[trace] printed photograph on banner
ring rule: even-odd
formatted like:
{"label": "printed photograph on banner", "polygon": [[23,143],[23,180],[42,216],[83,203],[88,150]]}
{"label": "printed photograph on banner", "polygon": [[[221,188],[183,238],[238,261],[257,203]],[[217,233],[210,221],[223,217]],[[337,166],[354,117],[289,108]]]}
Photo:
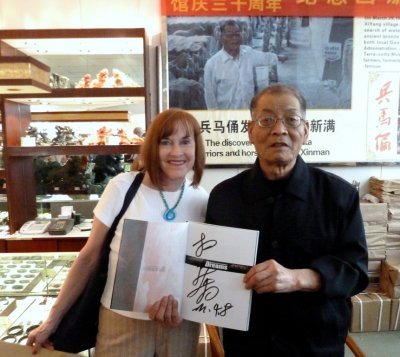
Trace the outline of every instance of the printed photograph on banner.
{"label": "printed photograph on banner", "polygon": [[251,99],[255,93],[272,83],[279,82],[288,84],[298,88],[305,96],[309,109],[352,109],[353,39],[353,27],[354,19],[350,17],[265,17],[261,16],[213,17],[167,17],[167,39],[169,94],[169,107],[179,107],[190,110],[247,110]]}

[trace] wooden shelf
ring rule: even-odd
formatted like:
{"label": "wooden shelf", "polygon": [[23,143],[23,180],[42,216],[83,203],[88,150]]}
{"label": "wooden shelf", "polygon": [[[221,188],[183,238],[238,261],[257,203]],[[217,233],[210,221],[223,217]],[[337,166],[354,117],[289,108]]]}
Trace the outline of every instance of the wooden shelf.
{"label": "wooden shelf", "polygon": [[20,29],[14,29],[0,30],[0,38],[5,39],[42,39],[55,38],[59,39],[82,38],[111,38],[132,37],[141,38],[146,36],[144,28],[102,28],[93,28],[89,29],[25,29],[21,31]]}
{"label": "wooden shelf", "polygon": [[30,238],[14,240],[10,239],[0,239],[0,252],[9,253],[39,252],[75,252],[80,251],[85,244],[88,238],[79,237],[75,238],[57,237],[52,238]]}
{"label": "wooden shelf", "polygon": [[138,153],[140,149],[140,145],[91,145],[87,146],[46,146],[24,147],[9,146],[7,149],[7,156],[14,157],[28,157],[43,156],[60,155],[61,153],[64,155],[106,155],[129,154],[134,154]]}
{"label": "wooden shelf", "polygon": [[[50,93],[18,94],[0,95],[0,105],[4,146],[3,155],[8,169],[1,174],[7,181],[7,197],[10,226],[10,232],[14,233],[28,220],[34,219],[37,214],[34,158],[38,156],[71,155],[102,155],[135,154],[139,152],[140,145],[39,146],[29,147],[21,147],[20,142],[32,122],[36,113],[72,113],[71,117],[75,118],[81,112],[89,112],[96,116],[96,112],[106,112],[125,111],[128,118],[131,113],[144,114],[146,127],[150,122],[150,99],[147,37],[143,28],[133,29],[116,28],[114,29],[70,29],[0,30],[0,56],[31,56],[48,65],[53,73],[59,73],[61,77],[69,81],[59,82],[52,77],[52,85],[69,88],[53,88]],[[142,85],[143,87],[70,88],[80,82],[85,73],[97,80],[100,68],[117,69],[133,80],[122,82],[127,85]],[[58,246],[55,242],[46,248],[47,241],[43,245],[40,250],[53,249],[58,250],[79,248],[82,242],[62,240],[64,246]],[[15,250],[35,249],[19,242],[9,242]]]}
{"label": "wooden shelf", "polygon": [[103,121],[129,121],[129,111],[95,111],[91,112],[85,111],[80,111],[78,112],[37,112],[31,113],[31,120],[33,121],[46,122],[44,121],[55,122],[76,121],[78,122],[89,121],[94,121],[98,122]]}
{"label": "wooden shelf", "polygon": [[54,89],[49,93],[38,93],[33,95],[21,94],[7,94],[7,98],[12,99],[10,100],[21,98],[25,99],[21,102],[27,103],[31,102],[37,98],[76,98],[83,97],[81,98],[92,97],[145,97],[146,93],[146,89],[143,87],[121,87],[119,88],[76,88]]}

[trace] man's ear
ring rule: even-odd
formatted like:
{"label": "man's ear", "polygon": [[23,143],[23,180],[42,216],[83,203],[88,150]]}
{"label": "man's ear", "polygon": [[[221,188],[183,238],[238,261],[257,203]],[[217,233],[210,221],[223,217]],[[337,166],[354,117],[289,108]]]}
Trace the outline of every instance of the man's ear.
{"label": "man's ear", "polygon": [[254,143],[253,138],[254,122],[255,121],[249,120],[248,123],[248,137],[251,144],[253,144]]}
{"label": "man's ear", "polygon": [[304,135],[303,144],[306,144],[308,140],[309,132],[309,123],[310,122],[306,121],[304,123]]}

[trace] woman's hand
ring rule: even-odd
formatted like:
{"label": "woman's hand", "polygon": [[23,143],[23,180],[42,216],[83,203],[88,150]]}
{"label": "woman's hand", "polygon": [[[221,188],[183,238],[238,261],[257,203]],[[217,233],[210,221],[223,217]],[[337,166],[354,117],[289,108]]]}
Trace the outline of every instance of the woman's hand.
{"label": "woman's hand", "polygon": [[42,347],[50,350],[54,350],[54,347],[52,343],[49,338],[53,332],[45,322],[41,325],[35,329],[30,332],[28,336],[27,343],[25,343],[29,346],[32,346],[32,352],[34,355],[38,353]]}
{"label": "woman's hand", "polygon": [[179,314],[178,309],[178,303],[176,299],[171,295],[165,296],[160,300],[156,302],[148,309],[148,313],[151,320],[159,322],[165,327],[175,327],[179,326],[182,321],[182,319]]}

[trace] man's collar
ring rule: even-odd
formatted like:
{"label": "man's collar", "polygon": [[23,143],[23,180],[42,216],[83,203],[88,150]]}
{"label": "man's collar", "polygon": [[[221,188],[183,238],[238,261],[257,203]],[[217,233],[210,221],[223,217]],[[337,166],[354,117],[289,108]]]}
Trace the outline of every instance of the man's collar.
{"label": "man's collar", "polygon": [[248,52],[249,48],[250,47],[246,46],[241,45],[240,48],[239,53],[239,57],[235,58],[231,55],[224,49],[222,47],[223,61],[224,63],[228,61],[233,61],[231,60],[239,59],[244,54]]}
{"label": "man's collar", "polygon": [[298,156],[296,162],[290,181],[287,187],[287,192],[303,200],[305,200],[307,196],[309,185],[308,186],[309,178],[309,171],[307,165],[301,157],[302,156]]}
{"label": "man's collar", "polygon": [[[271,191],[266,183],[266,179],[259,164],[258,158],[246,179],[245,185],[247,188],[248,196],[245,198],[250,202],[255,202],[271,196]],[[298,156],[294,167],[285,190],[285,192],[297,197],[302,200],[305,200],[308,192],[309,173],[306,164],[302,158]]]}

